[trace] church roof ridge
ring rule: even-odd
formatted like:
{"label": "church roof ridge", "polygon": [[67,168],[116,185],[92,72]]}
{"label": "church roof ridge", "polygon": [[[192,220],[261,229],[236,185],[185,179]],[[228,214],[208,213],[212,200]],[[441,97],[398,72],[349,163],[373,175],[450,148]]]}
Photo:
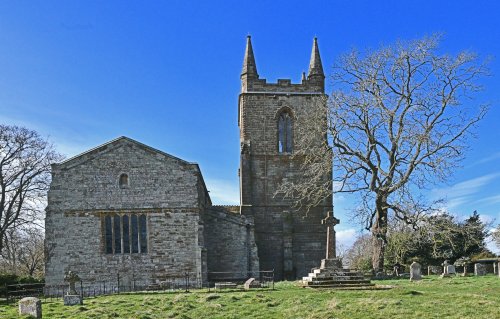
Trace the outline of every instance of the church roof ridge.
{"label": "church roof ridge", "polygon": [[152,152],[157,153],[180,162],[186,165],[193,165],[197,167],[199,171],[199,165],[195,162],[189,162],[187,161],[167,153],[153,147],[147,145],[129,137],[125,136],[121,136],[116,138],[97,146],[90,149],[81,153],[71,157],[59,163],[56,163],[56,165],[67,165],[75,160],[84,156],[89,155],[116,143],[123,140],[135,144],[144,149],[146,149]]}

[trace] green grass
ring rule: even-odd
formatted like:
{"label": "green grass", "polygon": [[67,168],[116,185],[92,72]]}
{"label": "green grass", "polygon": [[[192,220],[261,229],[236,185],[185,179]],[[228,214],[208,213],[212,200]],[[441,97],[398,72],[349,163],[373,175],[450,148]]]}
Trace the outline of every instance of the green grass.
{"label": "green grass", "polygon": [[[294,282],[282,282],[276,284],[276,290],[207,292],[206,290],[187,293],[143,293],[115,295],[86,299],[83,306],[64,307],[61,300],[53,301],[43,301],[43,318],[100,318],[135,318],[139,319],[172,318],[347,318],[351,319],[362,318],[499,318],[500,298],[500,278],[491,275],[483,277],[458,277],[442,279],[436,276],[427,277],[418,283],[401,280],[375,281],[380,285],[391,285],[395,288],[388,290],[317,290],[301,288]],[[0,318],[19,318],[17,314],[17,304],[0,304]]]}

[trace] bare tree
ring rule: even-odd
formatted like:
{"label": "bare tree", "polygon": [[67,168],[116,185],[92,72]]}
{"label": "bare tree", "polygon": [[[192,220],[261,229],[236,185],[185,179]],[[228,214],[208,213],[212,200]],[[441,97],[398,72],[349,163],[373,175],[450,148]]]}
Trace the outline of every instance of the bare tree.
{"label": "bare tree", "polygon": [[[434,183],[446,180],[459,164],[467,147],[467,138],[471,136],[471,130],[485,115],[487,107],[474,105],[469,101],[473,93],[480,90],[476,80],[487,73],[486,65],[478,62],[475,54],[462,52],[455,56],[441,55],[437,52],[439,37],[433,36],[410,42],[401,42],[361,56],[356,50],[342,57],[333,72],[334,91],[326,104],[318,104],[315,110],[317,125],[309,125],[297,135],[305,147],[297,151],[295,156],[305,157],[304,173],[312,181],[321,179],[329,170],[329,164],[333,165],[332,179],[324,182],[319,189],[314,183],[300,185],[285,181],[279,190],[287,196],[298,198],[298,204],[319,202],[329,194],[329,186],[333,186],[333,193],[356,193],[360,198],[359,214],[372,234],[372,265],[374,271],[382,271],[389,219],[394,218],[418,226],[418,220],[435,210],[419,198],[420,190]],[[321,146],[307,142],[318,134],[328,135],[327,141]]]}
{"label": "bare tree", "polygon": [[6,232],[4,240],[4,248],[0,255],[0,265],[4,270],[6,272],[18,275],[24,275],[32,277],[37,277],[43,275],[44,257],[44,235],[42,230],[38,227],[24,228],[26,229],[11,228]]}
{"label": "bare tree", "polygon": [[369,270],[370,264],[369,256],[370,256],[372,250],[370,236],[369,234],[359,234],[352,246],[344,253],[343,259],[343,263],[344,263],[351,268],[365,271]]}
{"label": "bare tree", "polygon": [[499,223],[491,233],[491,237],[493,241],[497,247],[498,248],[500,248],[500,225]]}
{"label": "bare tree", "polygon": [[49,142],[40,137],[37,132],[17,126],[0,125],[0,252],[3,248],[3,241],[8,230],[40,220],[40,214],[43,210],[49,184],[51,164],[62,159],[62,156],[57,153]]}

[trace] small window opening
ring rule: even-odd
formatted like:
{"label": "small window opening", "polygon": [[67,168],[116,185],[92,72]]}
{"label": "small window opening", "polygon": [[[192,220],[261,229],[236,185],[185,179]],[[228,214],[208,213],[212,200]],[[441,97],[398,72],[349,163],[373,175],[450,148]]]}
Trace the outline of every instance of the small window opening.
{"label": "small window opening", "polygon": [[278,153],[291,153],[293,149],[293,136],[292,123],[292,119],[289,113],[283,112],[278,119]]}
{"label": "small window opening", "polygon": [[129,182],[128,175],[126,174],[121,174],[119,180],[119,184],[120,188],[127,188],[129,186]]}

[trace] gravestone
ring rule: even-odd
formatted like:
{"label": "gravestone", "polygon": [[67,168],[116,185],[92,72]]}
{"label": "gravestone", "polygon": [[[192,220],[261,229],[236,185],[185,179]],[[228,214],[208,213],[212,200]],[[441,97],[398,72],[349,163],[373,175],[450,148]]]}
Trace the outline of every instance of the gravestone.
{"label": "gravestone", "polygon": [[448,271],[448,268],[447,268],[449,264],[448,260],[445,260],[442,265],[443,267],[443,271],[442,275],[445,276],[449,275],[447,271]]}
{"label": "gravestone", "polygon": [[69,289],[68,293],[64,297],[64,305],[68,306],[79,305],[83,305],[83,298],[76,292],[75,285],[76,282],[80,281],[80,280],[79,276],[75,273],[71,271],[70,270],[66,276],[65,274],[64,280],[68,282],[69,282]]}
{"label": "gravestone", "polygon": [[446,274],[450,275],[454,275],[456,274],[456,270],[454,265],[447,265],[446,268]]}
{"label": "gravestone", "polygon": [[410,281],[418,281],[422,279],[421,274],[421,266],[419,263],[415,262],[413,262],[410,266]]}
{"label": "gravestone", "polygon": [[474,272],[475,276],[482,276],[486,275],[486,268],[484,264],[480,263],[475,263],[474,268]]}
{"label": "gravestone", "polygon": [[446,259],[442,265],[443,267],[443,275],[442,273],[441,277],[448,277],[451,275],[456,275],[455,265],[450,264]]}
{"label": "gravestone", "polygon": [[428,266],[428,275],[438,275],[442,274],[442,270],[444,270],[439,266]]}
{"label": "gravestone", "polygon": [[28,315],[34,317],[32,318],[41,319],[42,317],[42,310],[41,303],[40,299],[33,297],[25,297],[19,301],[19,314],[20,316],[24,315]]}
{"label": "gravestone", "polygon": [[255,278],[249,278],[244,284],[244,289],[247,290],[251,289],[252,288],[260,288],[261,286],[259,281],[255,280]]}

